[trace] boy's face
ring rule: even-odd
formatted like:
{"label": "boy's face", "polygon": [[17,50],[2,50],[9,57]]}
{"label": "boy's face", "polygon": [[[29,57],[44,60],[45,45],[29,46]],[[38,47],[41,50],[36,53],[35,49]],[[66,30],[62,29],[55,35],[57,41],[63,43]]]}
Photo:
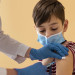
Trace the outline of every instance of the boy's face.
{"label": "boy's face", "polygon": [[37,31],[38,32],[43,35],[47,37],[48,37],[57,33],[61,32],[62,30],[63,34],[67,29],[68,25],[68,21],[66,19],[63,26],[62,23],[60,19],[55,17],[56,16],[52,16],[50,21],[48,22],[46,22],[42,24],[38,27],[35,27]]}

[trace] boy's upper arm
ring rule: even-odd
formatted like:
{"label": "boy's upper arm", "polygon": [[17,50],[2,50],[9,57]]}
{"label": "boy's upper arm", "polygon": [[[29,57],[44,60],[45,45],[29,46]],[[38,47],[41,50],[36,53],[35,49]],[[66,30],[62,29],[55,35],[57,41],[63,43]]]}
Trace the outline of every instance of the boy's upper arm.
{"label": "boy's upper arm", "polygon": [[72,75],[73,69],[73,55],[71,51],[69,49],[69,55],[65,57],[67,58],[65,59],[60,60],[56,59],[56,75]]}

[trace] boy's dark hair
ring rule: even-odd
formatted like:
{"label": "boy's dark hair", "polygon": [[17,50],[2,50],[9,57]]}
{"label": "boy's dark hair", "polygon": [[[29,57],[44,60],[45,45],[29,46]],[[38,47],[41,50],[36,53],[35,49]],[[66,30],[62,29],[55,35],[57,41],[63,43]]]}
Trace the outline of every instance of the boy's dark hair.
{"label": "boy's dark hair", "polygon": [[35,25],[39,26],[40,25],[45,22],[50,20],[52,15],[56,16],[58,18],[62,21],[62,25],[64,22],[65,18],[65,14],[64,10],[65,8],[64,7],[59,1],[55,0],[40,0],[35,6],[33,11],[33,15],[32,15]]}

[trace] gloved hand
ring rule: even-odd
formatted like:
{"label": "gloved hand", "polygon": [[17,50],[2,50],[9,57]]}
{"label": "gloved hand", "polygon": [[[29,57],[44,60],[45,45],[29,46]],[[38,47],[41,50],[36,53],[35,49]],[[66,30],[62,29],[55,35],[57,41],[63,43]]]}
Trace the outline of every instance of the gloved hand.
{"label": "gloved hand", "polygon": [[36,59],[40,60],[50,57],[51,58],[55,58],[62,59],[62,57],[65,57],[63,56],[68,55],[68,50],[69,52],[68,48],[67,48],[62,45],[58,43],[50,43],[46,45],[45,46],[39,49],[34,49],[32,48],[30,52],[30,58],[33,60],[38,60]]}
{"label": "gloved hand", "polygon": [[36,63],[28,67],[21,69],[14,69],[17,71],[18,75],[50,75],[46,72],[47,68],[47,67],[42,65],[42,64],[43,63],[40,62]]}

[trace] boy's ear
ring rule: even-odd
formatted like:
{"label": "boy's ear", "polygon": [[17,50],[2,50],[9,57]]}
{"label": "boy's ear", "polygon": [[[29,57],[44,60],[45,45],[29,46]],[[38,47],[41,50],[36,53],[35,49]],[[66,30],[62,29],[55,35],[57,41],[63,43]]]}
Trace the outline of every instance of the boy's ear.
{"label": "boy's ear", "polygon": [[63,30],[65,33],[68,27],[68,22],[67,18],[64,22],[64,30]]}

